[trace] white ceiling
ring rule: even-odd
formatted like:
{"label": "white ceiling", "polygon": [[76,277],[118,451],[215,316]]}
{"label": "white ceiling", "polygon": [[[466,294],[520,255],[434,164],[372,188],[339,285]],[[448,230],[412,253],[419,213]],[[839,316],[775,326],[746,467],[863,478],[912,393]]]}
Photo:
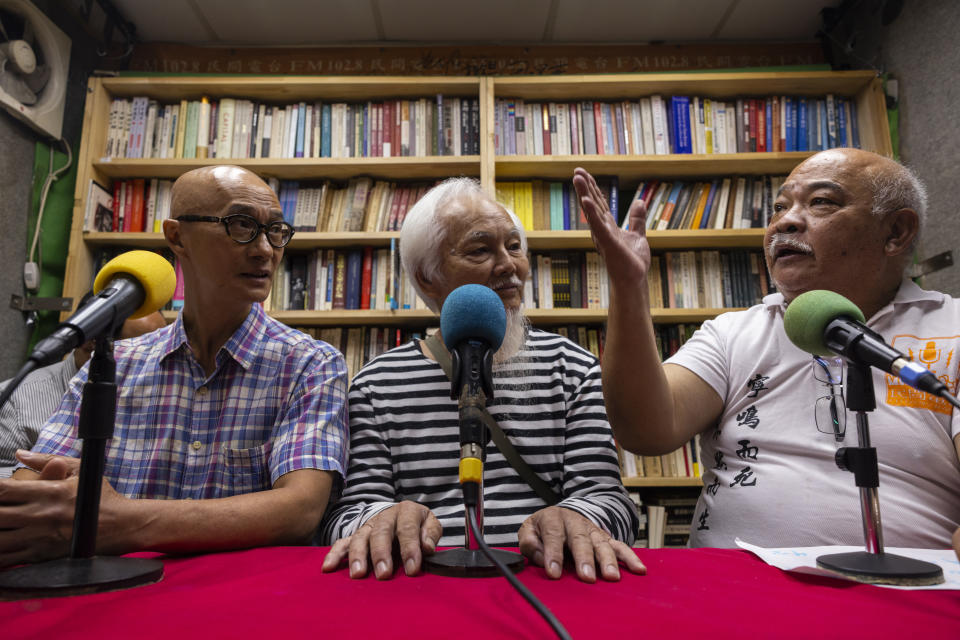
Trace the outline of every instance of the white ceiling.
{"label": "white ceiling", "polygon": [[839,0],[310,0],[113,0],[114,5],[135,26],[141,41],[207,45],[302,45],[440,43],[515,43],[536,44],[582,43],[644,43],[651,42],[813,40],[821,24],[820,11],[824,6],[837,7]]}

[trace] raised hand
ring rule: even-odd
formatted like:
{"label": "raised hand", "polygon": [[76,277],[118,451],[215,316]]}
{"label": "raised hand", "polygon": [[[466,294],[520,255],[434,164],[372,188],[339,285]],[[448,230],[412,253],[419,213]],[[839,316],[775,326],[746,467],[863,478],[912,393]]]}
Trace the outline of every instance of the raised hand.
{"label": "raised hand", "polygon": [[629,286],[637,286],[637,282],[644,282],[650,265],[651,256],[645,230],[647,212],[642,201],[636,200],[632,202],[628,213],[629,223],[626,231],[618,227],[615,217],[611,214],[606,200],[592,175],[582,168],[576,168],[574,172],[573,183],[589,226],[595,246],[604,259],[611,282],[615,285],[620,281]]}

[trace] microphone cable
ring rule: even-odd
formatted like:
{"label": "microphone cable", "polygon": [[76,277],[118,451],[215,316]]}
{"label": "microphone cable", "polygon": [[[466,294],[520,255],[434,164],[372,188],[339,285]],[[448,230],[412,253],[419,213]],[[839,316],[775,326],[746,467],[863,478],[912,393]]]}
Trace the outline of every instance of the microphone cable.
{"label": "microphone cable", "polygon": [[955,396],[951,394],[947,391],[944,391],[938,396],[948,401],[952,405],[960,410],[960,402]]}
{"label": "microphone cable", "polygon": [[497,558],[485,541],[478,525],[475,506],[467,506],[468,521],[471,531],[481,550],[488,559],[495,564],[500,572],[507,580],[550,626],[556,635],[563,640],[571,640],[570,634],[549,609],[516,577],[514,573]]}

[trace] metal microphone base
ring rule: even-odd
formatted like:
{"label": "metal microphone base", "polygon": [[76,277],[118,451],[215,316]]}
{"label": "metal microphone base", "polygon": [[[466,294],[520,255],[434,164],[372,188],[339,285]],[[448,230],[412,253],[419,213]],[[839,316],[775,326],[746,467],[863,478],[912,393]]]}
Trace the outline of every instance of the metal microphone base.
{"label": "metal microphone base", "polygon": [[[480,549],[472,550],[460,547],[444,550],[424,558],[424,570],[433,574],[451,577],[488,577],[499,576],[500,572],[496,565],[489,560]],[[521,571],[524,566],[523,556],[519,553],[496,549],[490,549],[493,554],[514,573]]]}
{"label": "metal microphone base", "polygon": [[88,558],[63,558],[0,572],[0,598],[11,600],[33,598],[58,597],[120,590],[157,582],[163,578],[163,563],[157,560],[138,558],[97,556]]}
{"label": "metal microphone base", "polygon": [[852,552],[824,555],[817,558],[817,567],[839,573],[852,579],[864,583],[906,586],[924,586],[944,583],[943,570],[935,564],[889,553],[870,553],[866,551]]}

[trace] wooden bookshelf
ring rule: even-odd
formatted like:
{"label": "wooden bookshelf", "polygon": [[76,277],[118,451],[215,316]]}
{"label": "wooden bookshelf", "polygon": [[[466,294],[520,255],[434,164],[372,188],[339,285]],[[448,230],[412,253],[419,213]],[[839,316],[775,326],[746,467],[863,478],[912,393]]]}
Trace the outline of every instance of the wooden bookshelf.
{"label": "wooden bookshelf", "polygon": [[[438,317],[430,311],[409,309],[389,311],[361,309],[363,310],[305,311],[272,311],[271,315],[281,321],[292,326],[304,327],[311,326],[377,326],[384,325],[420,327],[438,324]],[[598,324],[606,321],[607,313],[606,309],[531,309],[525,313],[534,325],[582,323]],[[740,309],[652,309],[651,314],[655,323],[701,323],[722,313]],[[165,316],[169,321],[176,317],[176,312],[164,311]]]}
{"label": "wooden bookshelf", "polygon": [[496,163],[496,174],[498,179],[536,177],[554,179],[569,179],[576,167],[585,167],[596,175],[617,176],[621,182],[632,183],[639,176],[646,178],[683,178],[710,175],[747,175],[786,174],[813,152],[756,152],[735,154],[685,154],[622,156],[598,155],[524,156],[498,156]]}
{"label": "wooden bookshelf", "polygon": [[[343,180],[362,175],[391,180],[433,180],[456,175],[475,176],[491,195],[497,180],[569,180],[575,167],[583,167],[597,175],[616,176],[624,193],[644,180],[745,175],[785,175],[811,152],[644,155],[497,156],[495,152],[495,99],[516,98],[533,101],[632,100],[652,95],[696,95],[719,99],[772,95],[819,96],[830,93],[849,98],[857,107],[861,148],[892,156],[883,92],[877,75],[866,71],[842,72],[786,72],[623,74],[543,77],[417,77],[163,76],[90,78],[77,163],[78,172],[63,295],[77,299],[90,287],[96,251],[109,247],[158,249],[166,245],[160,233],[96,233],[83,230],[88,185],[92,179],[108,187],[118,178],[174,178],[195,167],[226,163],[242,165],[266,177],[288,180]],[[201,98],[245,98],[278,104],[306,101],[345,102],[437,96],[477,98],[479,105],[480,153],[466,156],[258,159],[103,159],[111,103],[114,98],[144,96],[166,103]],[[421,327],[438,323],[433,313],[415,310],[381,311],[276,311],[272,315],[291,325],[321,327],[352,326]],[[648,235],[652,250],[727,249],[761,249],[763,229],[651,231]],[[388,247],[398,233],[330,233],[298,232],[288,248],[291,252],[363,246]],[[528,231],[529,246],[533,251],[586,250],[594,247],[588,231],[536,231]],[[605,309],[529,309],[528,314],[533,324],[546,326],[576,323],[601,324],[607,319]],[[656,323],[699,323],[729,309],[654,309],[653,318]],[[635,489],[702,486],[699,478],[625,478],[624,485]]]}
{"label": "wooden bookshelf", "polygon": [[[411,179],[440,179],[454,175],[468,175],[480,177],[480,156],[432,156],[428,158],[420,157],[359,158],[297,158],[293,159],[249,158],[229,162],[239,164],[265,177],[275,177],[285,179],[315,179],[320,177],[338,180],[343,180],[359,175],[368,175],[378,178],[404,180]],[[215,166],[225,162],[215,158],[195,159],[107,159],[95,161],[92,166],[99,174],[110,179],[121,178],[151,177],[174,179],[186,171],[206,166]]]}
{"label": "wooden bookshelf", "polygon": [[623,485],[629,489],[638,489],[656,487],[703,487],[702,478],[692,477],[622,477]]}
{"label": "wooden bookshelf", "polygon": [[[761,245],[764,234],[764,229],[723,229],[706,232],[694,230],[649,231],[648,236],[652,250],[711,248],[756,248]],[[389,247],[391,240],[399,238],[399,232],[354,232],[322,233],[301,231],[296,233],[288,246],[289,250],[305,250],[315,248],[333,248],[357,246]],[[165,247],[166,243],[161,233],[101,232],[84,232],[82,238],[87,246],[94,247],[123,246],[133,248],[156,249]],[[542,250],[593,249],[594,245],[588,231],[532,231],[526,233],[530,250]]]}

